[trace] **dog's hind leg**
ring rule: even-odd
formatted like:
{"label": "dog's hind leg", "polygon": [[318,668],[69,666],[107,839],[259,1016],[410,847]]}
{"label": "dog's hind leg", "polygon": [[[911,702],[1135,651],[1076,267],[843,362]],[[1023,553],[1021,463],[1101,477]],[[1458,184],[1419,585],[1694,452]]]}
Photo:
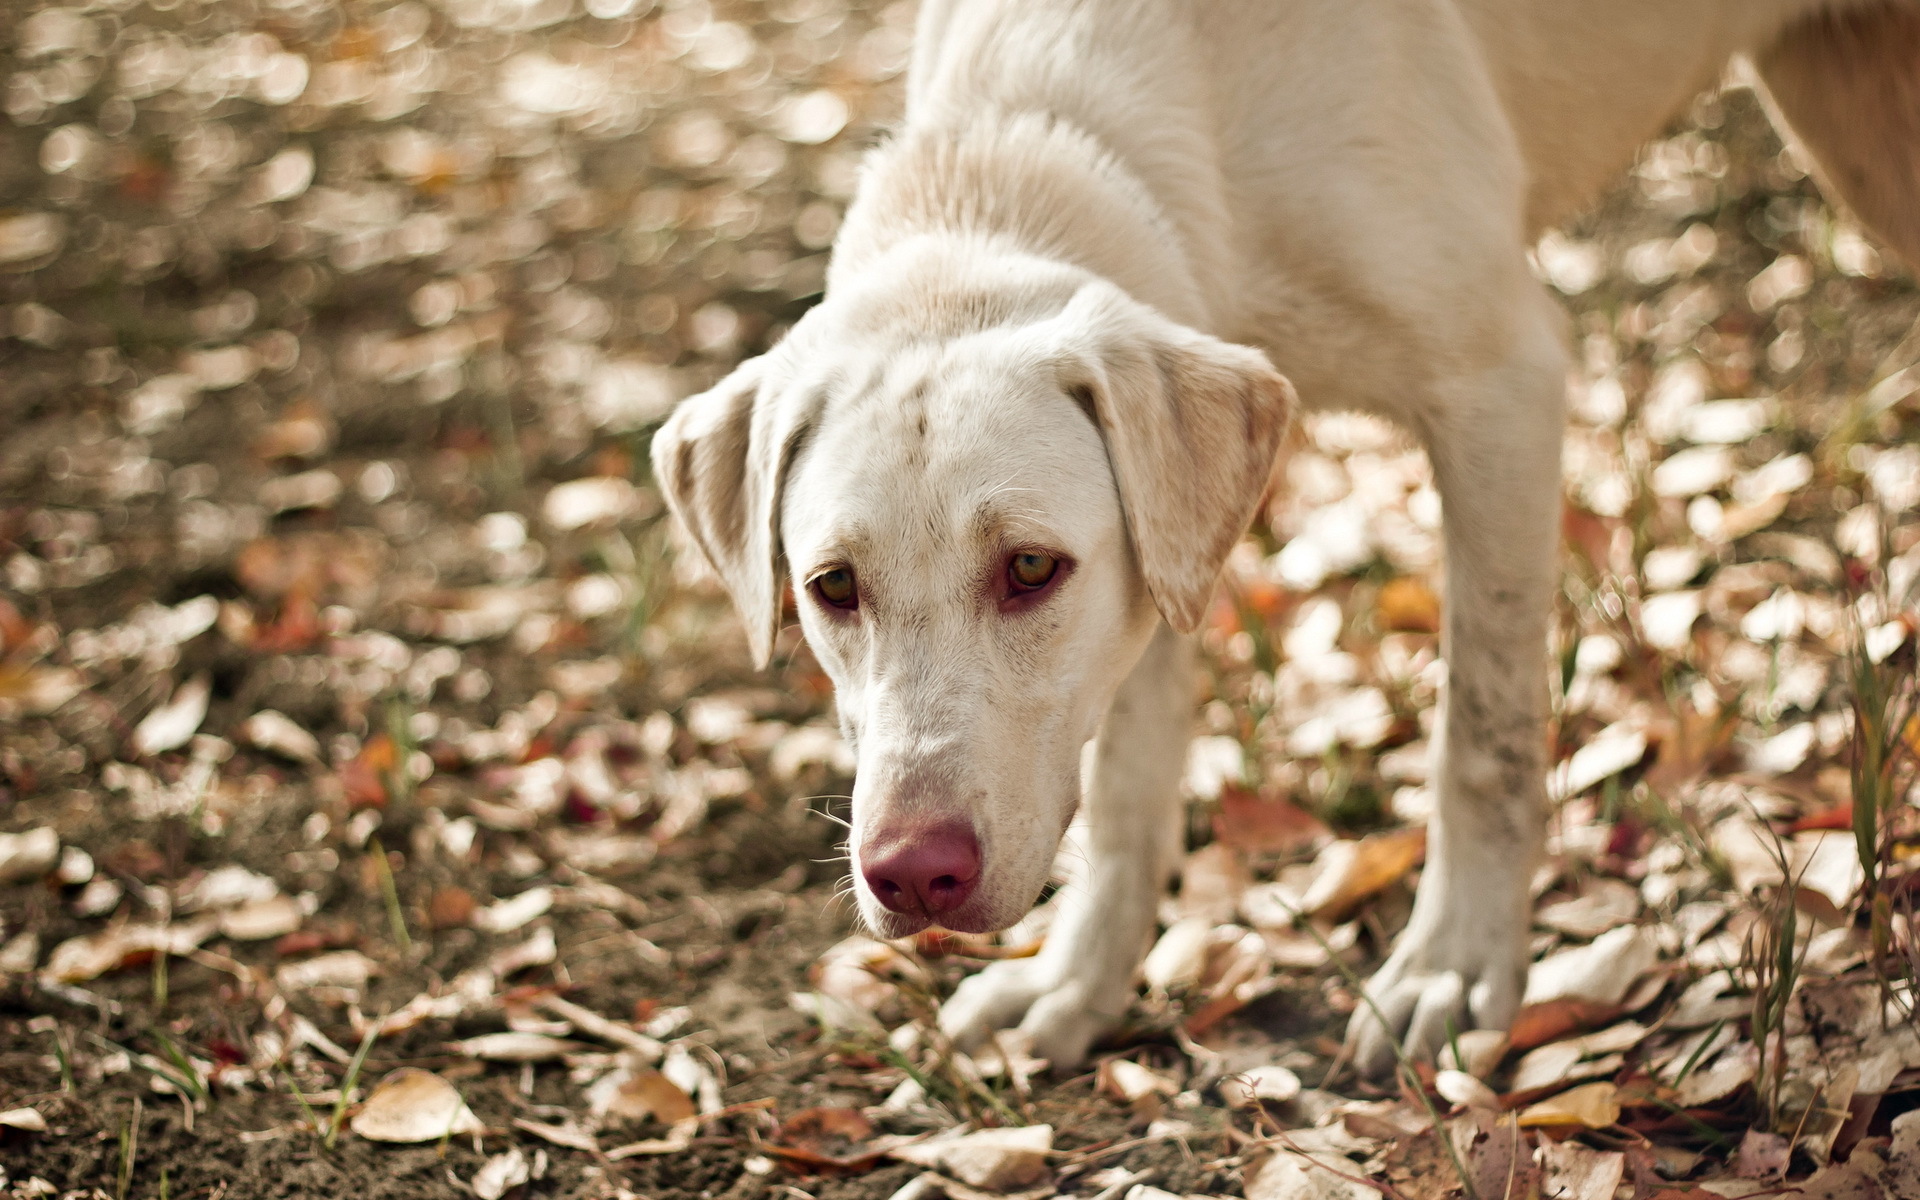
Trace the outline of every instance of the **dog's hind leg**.
{"label": "dog's hind leg", "polygon": [[1377,1077],[1393,1067],[1395,1039],[1414,1057],[1431,1057],[1459,1030],[1506,1027],[1520,1004],[1528,962],[1529,880],[1543,835],[1545,812],[1546,635],[1556,568],[1565,356],[1558,309],[1529,282],[1514,303],[1503,359],[1487,369],[1442,379],[1433,395],[1426,435],[1442,503],[1446,577],[1442,647],[1448,668],[1436,744],[1437,813],[1429,829],[1428,856],[1409,923],[1352,1020],[1348,1038],[1360,1069]]}
{"label": "dog's hind leg", "polygon": [[1118,1024],[1132,999],[1135,972],[1153,936],[1157,903],[1172,865],[1177,792],[1191,726],[1191,650],[1188,640],[1163,624],[1118,692],[1099,733],[1085,800],[1085,861],[1057,901],[1059,912],[1040,952],[1032,958],[1000,961],[964,982],[941,1011],[941,1028],[964,1048],[980,1044],[996,1030],[1016,1025],[1031,1038],[1032,1051],[1062,1069],[1080,1064],[1094,1040]]}

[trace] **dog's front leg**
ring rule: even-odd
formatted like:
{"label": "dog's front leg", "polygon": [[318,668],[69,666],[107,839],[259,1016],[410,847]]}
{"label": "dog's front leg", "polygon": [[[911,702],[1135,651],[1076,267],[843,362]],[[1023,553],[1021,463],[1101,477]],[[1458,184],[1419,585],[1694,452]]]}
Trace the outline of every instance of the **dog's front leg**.
{"label": "dog's front leg", "polygon": [[1191,726],[1191,651],[1188,641],[1163,624],[1118,692],[1099,733],[1085,801],[1085,862],[1056,901],[1060,908],[1041,951],[1033,958],[1000,962],[964,982],[941,1011],[941,1028],[964,1048],[977,1045],[997,1029],[1015,1026],[1030,1037],[1034,1053],[1062,1069],[1080,1064],[1094,1040],[1118,1025],[1134,994],[1134,975],[1153,935],[1158,899],[1171,866],[1177,793]]}
{"label": "dog's front leg", "polygon": [[1348,1038],[1362,1072],[1378,1077],[1393,1067],[1396,1039],[1412,1057],[1432,1057],[1455,1031],[1508,1026],[1524,993],[1530,908],[1528,887],[1545,820],[1545,644],[1556,565],[1564,360],[1551,309],[1542,307],[1503,365],[1444,388],[1428,437],[1443,512],[1446,577],[1442,650],[1448,667],[1435,750],[1436,815],[1429,828],[1427,860],[1410,921],[1352,1019]]}

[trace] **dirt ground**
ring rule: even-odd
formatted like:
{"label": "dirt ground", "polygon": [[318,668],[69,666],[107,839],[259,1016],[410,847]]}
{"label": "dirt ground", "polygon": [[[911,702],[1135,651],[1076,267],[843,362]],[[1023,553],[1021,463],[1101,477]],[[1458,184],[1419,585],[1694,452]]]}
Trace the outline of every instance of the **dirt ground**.
{"label": "dirt ground", "polygon": [[[1072,1194],[1286,1195],[1265,1167],[1277,1129],[1339,1129],[1354,1172],[1409,1198],[1461,1194],[1408,1096],[1330,1075],[1353,989],[1404,917],[1415,877],[1434,683],[1437,558],[1421,456],[1379,425],[1334,417],[1303,430],[1283,489],[1222,588],[1190,777],[1192,861],[1168,917],[1211,914],[1204,972],[1146,996],[1108,1050],[1167,1086],[1128,1098],[1110,1070],[1064,1077],[956,1057],[900,1035],[968,971],[1022,943],[942,937],[848,951],[875,972],[854,983],[821,956],[855,934],[837,844],[849,781],[824,678],[789,628],[768,674],[754,673],[726,600],[673,542],[645,468],[646,439],[670,405],[769,344],[813,301],[859,154],[896,115],[912,7],[823,0],[169,0],[34,3],[0,15],[0,831],[0,986],[0,1161],[12,1196],[886,1198],[924,1175],[881,1140],[972,1125],[1053,1127],[1050,1185]],[[1829,1196],[1867,1177],[1920,1099],[1920,1057],[1897,1032],[1913,1003],[1916,723],[1882,728],[1890,772],[1855,865],[1863,677],[1909,716],[1920,539],[1920,291],[1826,205],[1739,87],[1701,101],[1590,219],[1541,243],[1540,273],[1568,297],[1576,353],[1556,735],[1567,778],[1542,905],[1625,903],[1613,923],[1650,931],[1632,997],[1561,996],[1536,1047],[1580,1030],[1640,1030],[1530,1089],[1482,1069],[1514,1113],[1579,1080],[1607,1080],[1613,1120],[1531,1122],[1553,1195],[1589,1196],[1553,1172],[1565,1145],[1625,1164],[1621,1195],[1748,1195],[1825,1170]],[[314,1129],[376,1108],[375,1083],[409,1066],[451,1083],[483,1130],[407,1144]],[[1300,930],[1261,923],[1250,900],[1348,855],[1398,864]],[[1220,1079],[1260,1065],[1308,1085],[1264,1107],[1230,1107]],[[1573,917],[1541,925],[1541,957],[1603,939]],[[1725,1091],[1684,1093],[1696,1060],[1738,1070]],[[1776,838],[1796,879],[1741,845],[1734,826]],[[1871,993],[1893,1022],[1831,1015]],[[1786,940],[1785,988],[1753,951]],[[1689,995],[1719,1015],[1687,1026]]]}

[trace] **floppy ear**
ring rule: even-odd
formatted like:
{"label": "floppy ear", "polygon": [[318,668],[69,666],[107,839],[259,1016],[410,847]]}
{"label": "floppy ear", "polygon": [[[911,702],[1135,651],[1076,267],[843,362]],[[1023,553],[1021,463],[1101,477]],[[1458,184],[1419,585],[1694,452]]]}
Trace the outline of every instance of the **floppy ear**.
{"label": "floppy ear", "polygon": [[653,471],[672,513],[682,521],[726,587],[744,623],[755,665],[767,666],[780,619],[783,578],[778,531],[778,505],[788,463],[811,419],[812,409],[766,394],[764,356],[745,363],[711,389],[681,402],[650,444]]}
{"label": "floppy ear", "polygon": [[1129,532],[1148,587],[1163,618],[1178,631],[1190,634],[1202,625],[1219,570],[1254,515],[1297,402],[1293,388],[1258,350],[1222,341],[1171,321],[1107,283],[1084,286],[1060,316],[1070,346],[1062,364],[1062,382],[1089,407],[1105,438]]}

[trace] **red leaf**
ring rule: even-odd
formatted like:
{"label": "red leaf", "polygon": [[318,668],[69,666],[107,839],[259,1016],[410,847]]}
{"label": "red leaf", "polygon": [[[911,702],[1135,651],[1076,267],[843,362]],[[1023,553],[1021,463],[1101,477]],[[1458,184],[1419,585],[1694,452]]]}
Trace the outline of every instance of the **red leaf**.
{"label": "red leaf", "polygon": [[1230,782],[1223,786],[1214,820],[1215,833],[1219,841],[1248,853],[1283,853],[1320,844],[1331,836],[1328,827],[1313,814],[1283,798],[1261,794]]}

